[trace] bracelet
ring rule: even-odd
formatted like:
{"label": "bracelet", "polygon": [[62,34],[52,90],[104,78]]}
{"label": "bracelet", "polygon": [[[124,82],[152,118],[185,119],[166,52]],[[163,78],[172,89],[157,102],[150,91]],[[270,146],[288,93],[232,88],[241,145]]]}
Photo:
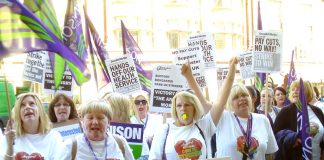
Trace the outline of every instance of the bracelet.
{"label": "bracelet", "polygon": [[13,158],[15,157],[15,155],[11,155],[11,156],[7,154],[5,154],[6,157]]}

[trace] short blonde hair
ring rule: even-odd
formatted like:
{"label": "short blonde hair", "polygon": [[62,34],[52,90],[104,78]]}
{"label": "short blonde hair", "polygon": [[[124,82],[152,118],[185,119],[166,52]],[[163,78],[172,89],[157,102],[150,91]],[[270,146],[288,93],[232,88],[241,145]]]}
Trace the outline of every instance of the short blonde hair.
{"label": "short blonde hair", "polygon": [[111,108],[112,114],[112,121],[118,122],[131,123],[129,115],[130,117],[131,102],[129,97],[125,95],[123,95],[119,93],[111,93],[110,95],[105,98],[108,102]]}
{"label": "short blonde hair", "polygon": [[35,101],[39,115],[39,122],[38,133],[45,134],[47,134],[51,129],[51,124],[47,114],[43,106],[41,101],[38,96],[34,93],[29,92],[31,93],[27,93],[21,94],[19,95],[14,107],[12,111],[12,117],[14,121],[14,127],[16,131],[17,135],[17,137],[23,136],[26,133],[23,128],[23,123],[20,115],[21,105],[23,101],[26,97],[32,97]]}
{"label": "short blonde hair", "polygon": [[[307,81],[303,81],[304,88],[304,92],[306,99],[307,103],[311,102],[313,100],[314,96],[314,91],[312,86],[310,82],[306,80]],[[293,81],[290,86],[289,89],[289,100],[292,101],[293,97],[292,89],[293,90],[295,88],[299,89],[300,85],[300,80],[296,80],[298,81]]]}
{"label": "short blonde hair", "polygon": [[203,115],[204,114],[203,107],[196,95],[193,94],[186,91],[179,91],[181,92],[176,93],[172,100],[172,112],[171,112],[173,120],[175,121],[179,121],[177,114],[176,108],[177,104],[176,103],[176,99],[179,97],[186,102],[190,104],[194,107],[195,111],[193,119],[196,121],[200,119]]}
{"label": "short blonde hair", "polygon": [[233,111],[233,107],[232,103],[236,96],[237,97],[239,95],[244,94],[248,96],[249,97],[248,100],[248,104],[249,110],[251,113],[254,109],[252,104],[252,100],[248,90],[243,84],[236,84],[232,86],[229,96],[227,100],[226,107],[228,110]]}
{"label": "short blonde hair", "polygon": [[94,100],[90,100],[80,107],[80,113],[82,118],[84,118],[85,115],[94,112],[99,112],[104,114],[108,119],[110,122],[112,119],[112,113],[109,104],[103,99],[92,99]]}

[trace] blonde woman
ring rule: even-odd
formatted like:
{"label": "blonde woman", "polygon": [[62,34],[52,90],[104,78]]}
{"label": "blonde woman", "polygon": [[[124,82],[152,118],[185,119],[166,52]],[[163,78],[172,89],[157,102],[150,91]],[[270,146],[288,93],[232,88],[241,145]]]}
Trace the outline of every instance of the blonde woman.
{"label": "blonde woman", "polygon": [[112,115],[112,120],[113,122],[130,123],[130,118],[131,102],[129,97],[125,95],[123,95],[119,93],[110,93],[110,94],[103,97],[109,104],[111,108],[113,114]]}
{"label": "blonde woman", "polygon": [[[268,88],[264,87],[261,92],[260,97],[260,105],[257,107],[258,113],[264,114],[265,110],[266,103],[268,103],[269,107],[269,111],[268,114],[273,122],[275,122],[276,117],[278,114],[280,110],[275,106],[274,105],[274,92],[272,88]],[[268,98],[266,98],[266,92],[268,92]]]}
{"label": "blonde woman", "polygon": [[204,109],[197,96],[186,91],[179,92],[173,97],[171,109],[173,122],[166,124],[157,131],[152,143],[152,147],[150,151],[149,159],[206,159],[211,158],[211,145],[210,141],[212,136],[215,132],[215,127],[220,119],[223,110],[231,87],[234,80],[235,73],[235,69],[237,62],[237,58],[233,58],[230,62],[230,69],[226,79],[224,82],[216,101],[211,107],[207,114],[204,115]]}
{"label": "blonde woman", "polygon": [[0,159],[24,159],[28,157],[41,160],[41,159],[56,160],[65,159],[65,155],[62,138],[58,132],[51,130],[50,121],[45,111],[41,101],[38,96],[32,93],[26,93],[19,96],[17,101],[12,111],[12,117],[14,124],[12,128],[9,120],[5,133],[6,140],[4,140],[5,144],[1,144],[0,155]]}
{"label": "blonde woman", "polygon": [[149,102],[148,93],[144,91],[141,91],[133,95],[134,99],[133,104],[133,110],[135,115],[131,117],[131,122],[137,124],[143,124],[145,129],[144,132],[144,136],[149,139],[152,139],[153,136],[155,131],[161,126],[163,122],[163,118],[161,115],[157,114],[149,113]]}
{"label": "blonde woman", "polygon": [[[112,113],[110,107],[106,101],[102,99],[103,100],[97,99],[99,100],[91,100],[85,104],[81,106],[80,110],[82,125],[83,123],[84,134],[80,135],[77,135],[75,139],[75,144],[72,140],[67,140],[65,143],[69,151],[76,150],[75,155],[72,153],[69,154],[69,159],[77,159],[82,160],[97,159],[95,160],[104,159],[124,159],[123,153],[119,147],[117,142],[112,134],[106,132],[112,119]],[[74,143],[75,148],[74,150],[73,147]]]}
{"label": "blonde woman", "polygon": [[[302,153],[309,152],[311,153],[310,156],[311,159],[323,159],[322,154],[324,150],[323,144],[324,130],[324,116],[322,111],[317,107],[310,104],[314,97],[314,93],[313,89],[311,85],[308,81],[303,81],[304,91],[304,95],[306,99],[307,103],[307,110],[308,114],[305,114],[302,109],[297,105],[299,100],[300,92],[299,93],[300,85],[300,81],[295,81],[290,84],[289,99],[292,103],[282,108],[278,115],[274,124],[274,129],[279,147],[280,148],[276,155],[276,159],[302,159]],[[310,131],[311,145],[307,145],[312,149],[309,151],[307,147],[302,149],[304,143],[301,137],[302,131],[302,125],[301,125],[303,117],[307,115],[309,121]]]}
{"label": "blonde woman", "polygon": [[[105,95],[104,98],[108,103],[111,109],[112,113],[112,122],[127,123],[131,123],[130,120],[130,116],[131,102],[129,97],[125,95],[118,93],[113,92],[115,93],[110,93]],[[123,152],[125,159],[129,160],[133,160],[134,158],[131,150],[125,138],[119,135],[115,134],[114,136],[118,136],[121,139],[123,139],[123,148],[125,148]]]}

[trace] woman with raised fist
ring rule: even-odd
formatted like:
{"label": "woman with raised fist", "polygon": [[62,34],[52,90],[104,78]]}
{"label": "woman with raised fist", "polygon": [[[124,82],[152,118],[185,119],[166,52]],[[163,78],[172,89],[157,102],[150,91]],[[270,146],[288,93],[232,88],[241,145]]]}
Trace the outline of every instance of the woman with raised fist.
{"label": "woman with raised fist", "polygon": [[[204,108],[196,95],[186,91],[179,92],[173,97],[171,109],[172,117],[174,121],[165,125],[157,132],[153,139],[152,146],[150,152],[149,159],[207,159],[212,157],[210,140],[215,131],[215,127],[220,119],[223,110],[230,91],[230,89],[233,83],[235,75],[235,68],[237,63],[237,57],[230,60],[230,68],[226,79],[223,84],[221,91],[218,95],[216,103],[212,103],[210,110],[208,108],[206,115],[204,109]],[[188,75],[187,81],[193,82],[197,87],[198,85],[192,75]],[[190,69],[190,64],[184,64],[188,66],[183,66],[182,72],[184,72],[185,68]]]}

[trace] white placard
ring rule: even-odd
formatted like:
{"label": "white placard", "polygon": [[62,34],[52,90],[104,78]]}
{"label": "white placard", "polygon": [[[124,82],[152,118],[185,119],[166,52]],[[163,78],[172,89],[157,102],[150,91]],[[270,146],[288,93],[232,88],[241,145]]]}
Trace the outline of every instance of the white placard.
{"label": "white placard", "polygon": [[195,46],[197,47],[187,47],[176,49],[171,53],[175,55],[174,64],[181,66],[186,63],[189,62],[190,62],[192,73],[200,87],[204,87],[208,84],[206,84],[206,79],[204,73],[205,73],[205,69],[203,57],[203,53],[200,46]]}
{"label": "white placard", "polygon": [[240,53],[239,58],[240,74],[243,79],[253,78],[255,76],[255,72],[253,72],[252,63],[253,57],[253,53],[251,52],[246,52],[241,54]]}
{"label": "white placard", "polygon": [[203,59],[205,64],[205,68],[207,69],[211,69],[216,68],[216,62],[215,58],[216,52],[216,48],[212,33],[199,33],[188,37],[187,41],[189,47],[200,46],[202,50],[203,54]]}
{"label": "white placard", "polygon": [[141,90],[141,87],[139,79],[134,62],[130,54],[126,54],[119,58],[113,60],[109,60],[109,59],[105,61],[112,84],[113,88],[114,91],[117,92],[125,94],[131,94],[139,90]]}
{"label": "white placard", "polygon": [[255,72],[268,73],[275,72],[279,72],[281,71],[282,53],[282,33],[280,32],[274,32],[257,30],[256,32],[255,30],[255,42],[253,56],[253,62],[252,64],[254,73]]}
{"label": "white placard", "polygon": [[44,93],[48,94],[52,94],[61,93],[65,94],[69,96],[73,96],[73,81],[74,81],[71,73],[67,66],[67,64],[60,84],[58,88],[56,90],[55,87],[54,80],[54,76],[50,62],[50,60],[48,56],[47,55],[46,61],[44,77],[42,86],[43,90]]}
{"label": "white placard", "polygon": [[181,75],[180,71],[180,67],[175,65],[161,65],[153,68],[153,73],[151,91],[150,98],[150,102],[151,106],[150,111],[155,112],[166,112],[170,113],[171,111],[171,104],[173,96],[175,95],[177,91],[184,90],[186,87],[186,82],[185,78]]}
{"label": "white placard", "polygon": [[64,141],[65,140],[71,138],[72,138],[77,135],[81,133],[82,133],[82,131],[79,120],[75,119],[76,120],[70,120],[66,122],[60,123],[55,123],[53,127],[53,131],[54,130],[58,131],[61,135]]}
{"label": "white placard", "polygon": [[23,78],[24,79],[28,81],[30,81],[38,83],[42,83],[44,78],[44,72],[45,64],[47,57],[47,52],[43,51],[37,51],[35,52],[28,52],[27,55],[26,61],[24,65]]}
{"label": "white placard", "polygon": [[226,78],[227,74],[228,74],[229,68],[227,67],[223,67],[221,68],[217,68],[217,84],[219,89],[222,85],[222,84]]}

